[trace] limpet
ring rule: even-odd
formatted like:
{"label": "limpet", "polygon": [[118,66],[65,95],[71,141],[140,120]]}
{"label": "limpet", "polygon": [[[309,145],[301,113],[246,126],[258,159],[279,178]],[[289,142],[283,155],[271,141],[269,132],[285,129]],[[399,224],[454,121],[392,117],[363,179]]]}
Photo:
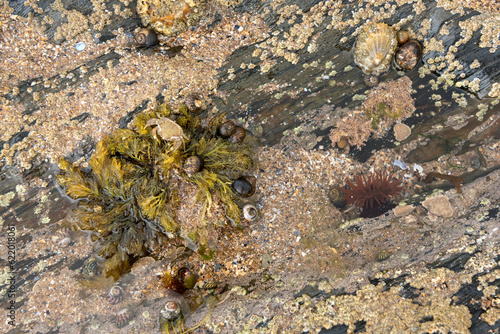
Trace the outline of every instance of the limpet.
{"label": "limpet", "polygon": [[393,28],[384,23],[368,23],[361,31],[357,39],[354,49],[354,60],[357,66],[367,75],[371,74],[377,76],[389,69],[391,61],[397,46],[396,33]]}

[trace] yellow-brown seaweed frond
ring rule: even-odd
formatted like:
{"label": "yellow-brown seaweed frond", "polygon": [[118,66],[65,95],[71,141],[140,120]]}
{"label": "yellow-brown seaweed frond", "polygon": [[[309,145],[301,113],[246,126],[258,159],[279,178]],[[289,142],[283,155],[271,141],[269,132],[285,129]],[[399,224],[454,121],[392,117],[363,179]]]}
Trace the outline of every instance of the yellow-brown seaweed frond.
{"label": "yellow-brown seaweed frond", "polygon": [[[165,104],[154,110],[136,116],[132,129],[118,129],[96,145],[95,151],[89,160],[91,171],[87,172],[63,159],[60,163],[61,172],[58,178],[60,184],[66,187],[67,194],[74,199],[80,199],[76,211],[78,218],[77,225],[79,229],[92,232],[92,239],[100,244],[99,255],[105,258],[104,269],[107,274],[116,277],[128,269],[134,260],[149,253],[160,245],[166,245],[173,236],[186,234],[192,227],[184,228],[176,219],[177,211],[180,205],[180,186],[183,180],[196,185],[198,189],[197,200],[202,203],[201,220],[202,224],[198,228],[203,229],[206,223],[205,216],[212,206],[214,196],[224,205],[228,219],[236,224],[240,222],[241,210],[235,202],[235,195],[231,187],[231,182],[249,170],[253,165],[250,149],[244,144],[235,144],[216,136],[216,129],[225,119],[219,115],[204,120],[189,111],[182,105],[175,114]],[[171,143],[165,140],[159,140],[152,135],[151,127],[146,127],[149,119],[169,117],[181,127],[188,139],[180,149],[171,150]],[[185,158],[197,154],[205,163],[203,169],[193,175],[186,173],[182,168]],[[203,244],[207,240],[200,239],[198,244]],[[201,229],[199,235],[205,235]]]}

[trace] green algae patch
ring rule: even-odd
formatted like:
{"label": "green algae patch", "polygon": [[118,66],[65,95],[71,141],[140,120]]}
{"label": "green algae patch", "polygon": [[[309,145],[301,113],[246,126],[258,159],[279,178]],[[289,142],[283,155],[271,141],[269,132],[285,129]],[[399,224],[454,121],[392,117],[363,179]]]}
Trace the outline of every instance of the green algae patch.
{"label": "green algae patch", "polygon": [[[64,159],[59,162],[61,172],[58,176],[59,183],[65,187],[68,195],[78,201],[76,209],[76,229],[91,231],[93,240],[99,243],[99,255],[106,259],[103,266],[107,276],[112,275],[116,278],[129,268],[135,259],[152,253],[154,249],[168,244],[173,238],[197,235],[197,248],[202,249],[204,255],[206,240],[206,215],[210,210],[215,198],[224,208],[227,219],[236,227],[241,222],[241,210],[235,201],[237,197],[231,187],[232,182],[254,166],[249,147],[244,143],[236,144],[217,136],[217,130],[220,124],[225,121],[224,115],[197,116],[182,105],[174,114],[165,104],[153,111],[137,115],[131,129],[118,129],[98,143],[89,161],[90,170],[78,167]],[[197,187],[196,202],[201,204],[199,225],[184,225],[176,218],[182,196],[182,183],[188,183]],[[185,162],[187,157],[198,157],[201,164],[188,172]]]}

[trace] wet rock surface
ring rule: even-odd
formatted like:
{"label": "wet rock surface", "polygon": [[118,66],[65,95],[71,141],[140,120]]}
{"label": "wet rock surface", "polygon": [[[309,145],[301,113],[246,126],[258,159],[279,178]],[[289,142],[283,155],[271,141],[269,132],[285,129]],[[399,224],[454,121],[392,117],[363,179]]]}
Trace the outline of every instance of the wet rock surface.
{"label": "wet rock surface", "polygon": [[[198,287],[178,298],[186,311],[186,328],[202,323],[206,332],[303,332],[342,333],[354,331],[395,332],[460,332],[483,333],[500,329],[498,291],[500,276],[498,159],[500,67],[498,44],[486,22],[500,22],[499,13],[466,8],[445,8],[441,2],[378,5],[306,1],[263,2],[248,0],[229,8],[208,2],[206,18],[170,45],[148,48],[134,47],[133,33],[141,24],[133,2],[39,2],[29,5],[19,1],[4,2],[0,27],[9,46],[20,47],[26,74],[16,67],[2,70],[2,117],[0,196],[1,237],[6,240],[9,226],[16,226],[16,289],[17,327],[1,323],[2,332],[76,333],[159,332],[157,315],[170,294],[157,279],[173,266],[190,264],[200,270],[200,282],[215,278],[223,288],[215,297]],[[114,306],[104,301],[114,281],[104,278],[89,282],[79,276],[95,248],[86,234],[72,230],[69,244],[60,245],[52,236],[71,222],[72,203],[55,181],[59,156],[86,163],[99,139],[117,127],[126,128],[135,115],[165,101],[175,104],[194,90],[211,97],[212,105],[248,130],[262,162],[257,174],[256,206],[262,214],[247,230],[223,232],[216,237],[220,245],[211,261],[204,260],[186,247],[177,245],[161,258],[137,267],[119,280],[128,296]],[[404,73],[391,69],[378,80],[387,83],[404,75],[411,79],[416,111],[402,122],[411,128],[410,136],[397,144],[391,126],[381,125],[361,149],[340,150],[331,145],[329,133],[341,119],[359,108],[371,88],[365,84],[361,70],[354,65],[352,51],[361,24],[373,17],[410,32],[410,36],[424,43],[423,57],[415,69]],[[390,166],[395,157],[406,161],[409,170],[393,169],[409,189],[400,204],[414,204],[415,210],[399,218],[390,211],[377,218],[359,219],[350,211],[340,211],[328,202],[327,188],[356,173]],[[422,203],[437,192],[450,199],[453,217],[442,213],[432,222]],[[435,170],[464,177],[461,195],[445,179],[424,185],[415,165],[429,172]],[[46,36],[44,52],[32,45],[33,52],[44,59],[31,55],[28,46],[7,36],[9,24],[24,33]],[[10,273],[6,246],[2,243],[0,265],[0,289],[6,292]],[[119,330],[110,319],[124,307],[134,308],[134,319]],[[0,304],[5,310],[10,301],[3,292]],[[62,146],[47,139],[55,136],[65,139]],[[390,255],[383,261],[376,261],[380,251]],[[480,161],[475,168],[468,167],[473,157]],[[36,62],[47,65],[43,70],[31,66]],[[85,41],[83,52],[74,46]],[[400,305],[395,311],[383,305]],[[220,49],[209,51],[220,40]],[[47,146],[62,149],[47,151]]]}

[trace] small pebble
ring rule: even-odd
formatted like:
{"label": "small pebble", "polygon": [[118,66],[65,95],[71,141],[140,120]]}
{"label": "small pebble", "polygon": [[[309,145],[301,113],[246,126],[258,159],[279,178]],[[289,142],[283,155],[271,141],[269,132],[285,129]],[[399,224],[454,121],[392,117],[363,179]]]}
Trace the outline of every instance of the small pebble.
{"label": "small pebble", "polygon": [[83,51],[85,49],[86,45],[86,43],[84,42],[79,42],[75,44],[75,47],[77,51]]}

